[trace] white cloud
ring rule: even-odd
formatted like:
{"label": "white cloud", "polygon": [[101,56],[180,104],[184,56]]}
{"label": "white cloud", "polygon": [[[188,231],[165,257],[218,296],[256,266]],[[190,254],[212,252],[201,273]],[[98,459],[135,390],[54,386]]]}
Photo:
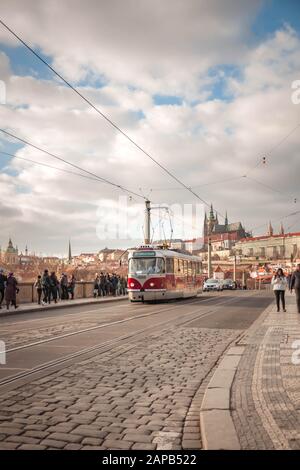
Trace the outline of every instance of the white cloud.
{"label": "white cloud", "polygon": [[[82,91],[159,161],[191,187],[244,174],[299,122],[300,106],[293,105],[290,98],[292,81],[300,77],[299,36],[288,27],[251,48],[248,44],[248,25],[260,2],[192,2],[139,2],[139,8],[131,2],[88,2],[85,9],[77,2],[57,2],[7,1],[2,2],[3,18],[27,40],[53,57],[55,66],[73,81],[88,77]],[[151,188],[172,188],[179,186],[103,120],[71,91],[57,82],[36,77],[14,75],[6,54],[0,54],[0,71],[6,79],[8,105],[0,107],[0,127],[11,129],[28,140],[78,165],[137,192],[148,194]],[[27,243],[38,250],[57,252],[65,251],[69,235],[74,241],[74,251],[89,251],[118,241],[100,242],[97,238],[97,201],[102,198],[114,201],[120,193],[107,185],[26,163],[16,159],[9,164],[15,175],[0,174],[0,214],[3,219],[1,241],[3,246],[9,234],[13,234],[19,245]],[[294,132],[281,146],[274,150],[265,167],[260,166],[249,175],[288,194],[273,192],[249,179],[203,187],[196,190],[203,198],[214,203],[220,212],[228,210],[230,219],[241,220],[250,228],[296,210],[293,198],[298,192],[299,157],[299,132]],[[240,69],[240,79],[223,76],[224,86],[233,97],[229,100],[208,98],[209,83],[215,80],[208,72],[211,67],[228,63],[234,64]],[[185,190],[153,191],[150,198],[157,202],[198,202]],[[15,155],[76,171],[29,147],[24,147]],[[180,106],[155,106],[153,94],[178,95],[184,98]],[[0,41],[10,42],[10,36],[0,29]],[[105,86],[97,87],[97,77],[105,78]]]}

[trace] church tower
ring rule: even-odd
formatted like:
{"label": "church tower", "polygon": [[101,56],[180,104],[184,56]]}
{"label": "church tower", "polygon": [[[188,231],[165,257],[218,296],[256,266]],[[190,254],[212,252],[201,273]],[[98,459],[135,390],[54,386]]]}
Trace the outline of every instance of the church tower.
{"label": "church tower", "polygon": [[285,233],[283,224],[281,221],[280,230],[280,235],[284,235]]}
{"label": "church tower", "polygon": [[207,226],[208,224],[208,230],[210,233],[212,232],[215,225],[216,225],[217,221],[214,214],[213,205],[211,204],[210,212],[208,221]]}
{"label": "church tower", "polygon": [[72,258],[71,247],[71,243],[69,239],[69,243],[68,256],[68,263],[71,264],[72,262]]}
{"label": "church tower", "polygon": [[203,231],[203,235],[204,239],[206,237],[208,233],[208,229],[207,224],[208,223],[207,214],[205,210],[204,220]]}
{"label": "church tower", "polygon": [[225,230],[229,229],[228,228],[228,217],[227,212],[226,210],[225,223]]}
{"label": "church tower", "polygon": [[274,234],[273,229],[271,222],[270,220],[268,228],[268,234],[267,232],[268,236],[273,236],[273,232]]}

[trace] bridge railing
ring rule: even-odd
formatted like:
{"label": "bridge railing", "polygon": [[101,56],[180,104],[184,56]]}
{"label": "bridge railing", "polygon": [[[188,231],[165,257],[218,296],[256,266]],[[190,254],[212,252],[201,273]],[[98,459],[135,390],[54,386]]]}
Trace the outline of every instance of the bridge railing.
{"label": "bridge railing", "polygon": [[[17,302],[21,304],[28,303],[37,302],[37,291],[33,283],[29,282],[18,282],[19,293],[17,295]],[[76,282],[74,294],[74,298],[80,299],[81,298],[89,298],[93,297],[94,289],[94,282],[90,281],[83,281],[81,282]]]}

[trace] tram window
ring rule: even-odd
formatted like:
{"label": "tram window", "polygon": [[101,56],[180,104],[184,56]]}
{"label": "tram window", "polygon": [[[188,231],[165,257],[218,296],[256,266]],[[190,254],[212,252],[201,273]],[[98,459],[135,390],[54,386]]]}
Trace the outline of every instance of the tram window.
{"label": "tram window", "polygon": [[188,272],[188,265],[187,261],[183,261],[183,265],[184,267],[183,271],[186,276]]}
{"label": "tram window", "polygon": [[180,272],[183,276],[185,272],[184,269],[184,261],[181,259],[179,259],[179,264]]}
{"label": "tram window", "polygon": [[188,267],[187,272],[188,270],[188,276],[192,276],[193,275],[192,262],[187,262]]}
{"label": "tram window", "polygon": [[174,273],[174,262],[173,258],[167,258],[166,261],[166,272],[169,273]]}
{"label": "tram window", "polygon": [[196,263],[195,262],[191,262],[192,268],[192,276],[195,276],[196,272]]}
{"label": "tram window", "polygon": [[138,275],[141,274],[160,274],[165,272],[165,263],[163,258],[131,258],[129,261],[129,273]]}
{"label": "tram window", "polygon": [[174,268],[175,272],[179,273],[180,271],[180,264],[179,259],[175,258],[177,259],[174,259]]}

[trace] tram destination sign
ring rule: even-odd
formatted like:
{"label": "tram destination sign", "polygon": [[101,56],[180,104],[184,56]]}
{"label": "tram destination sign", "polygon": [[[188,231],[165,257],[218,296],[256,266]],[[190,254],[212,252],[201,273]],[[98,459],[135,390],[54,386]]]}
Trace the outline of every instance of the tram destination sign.
{"label": "tram destination sign", "polygon": [[140,252],[135,252],[133,253],[133,257],[155,257],[156,255],[155,251],[138,251]]}

